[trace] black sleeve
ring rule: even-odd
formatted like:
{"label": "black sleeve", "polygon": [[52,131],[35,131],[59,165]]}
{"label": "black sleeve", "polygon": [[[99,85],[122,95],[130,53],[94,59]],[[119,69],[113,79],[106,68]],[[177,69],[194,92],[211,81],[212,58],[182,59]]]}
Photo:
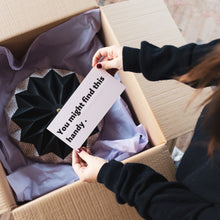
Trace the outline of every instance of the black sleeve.
{"label": "black sleeve", "polygon": [[109,189],[115,193],[117,201],[122,204],[127,202],[130,206],[134,206],[140,215],[144,218],[156,220],[171,220],[175,219],[188,220],[205,220],[210,219],[215,220],[220,219],[220,210],[218,205],[218,207],[202,199],[192,192],[191,192],[183,185],[177,182],[169,182],[162,176],[149,167],[142,164],[130,163],[123,165],[121,162],[114,161],[104,164],[99,173],[97,178],[98,182],[103,183]]}
{"label": "black sleeve", "polygon": [[219,42],[220,44],[220,39],[218,39],[206,44],[201,45],[193,44],[195,43],[188,44],[178,48],[178,47],[167,45],[160,48],[145,41],[141,42],[141,48],[137,49],[128,47],[123,47],[123,67],[125,71],[142,72],[146,79],[154,81],[159,80],[170,79],[175,76],[179,76],[184,74],[188,72],[191,68],[198,64],[204,56],[208,54]]}

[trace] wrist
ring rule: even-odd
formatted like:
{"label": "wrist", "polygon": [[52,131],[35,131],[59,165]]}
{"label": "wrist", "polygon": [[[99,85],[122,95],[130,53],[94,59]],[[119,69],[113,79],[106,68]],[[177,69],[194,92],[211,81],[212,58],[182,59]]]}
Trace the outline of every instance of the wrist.
{"label": "wrist", "polygon": [[124,71],[141,72],[139,68],[139,49],[128,47],[123,47],[122,52],[122,59],[123,69]]}
{"label": "wrist", "polygon": [[113,179],[118,179],[120,175],[122,169],[124,165],[120,162],[113,160],[110,161],[110,162],[103,164],[103,165],[99,171],[97,178],[97,180],[99,183],[103,183],[109,188],[111,188],[112,187],[108,187],[105,183],[109,183],[113,181],[115,180]]}

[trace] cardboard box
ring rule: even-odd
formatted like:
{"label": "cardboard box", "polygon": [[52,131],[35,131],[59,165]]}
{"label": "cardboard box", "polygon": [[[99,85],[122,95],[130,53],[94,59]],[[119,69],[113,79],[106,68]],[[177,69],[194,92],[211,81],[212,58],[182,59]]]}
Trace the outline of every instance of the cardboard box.
{"label": "cardboard box", "polygon": [[[183,107],[192,93],[192,90],[186,86],[175,82],[167,82],[153,83],[146,80],[139,74],[127,73],[120,71],[120,77],[126,88],[126,95],[137,120],[144,125],[150,137],[153,147],[149,150],[136,155],[122,162],[137,162],[147,164],[163,175],[169,180],[174,180],[175,170],[168,151],[165,145],[167,140],[176,137],[193,129],[197,116],[188,112],[185,115]],[[11,218],[24,220],[27,219],[89,219],[93,220],[104,219],[141,219],[134,208],[124,205],[117,204],[114,194],[109,191],[101,184],[86,184],[79,181],[54,191],[37,199],[22,205],[16,204],[11,190],[8,184],[3,168],[0,165],[0,173],[1,177],[0,186],[0,219],[7,219]],[[139,47],[140,41],[147,40],[157,45],[170,44],[180,45],[185,43],[174,22],[171,17],[167,8],[162,0],[132,0],[101,7],[102,31],[106,46],[114,44]],[[8,1],[0,0],[0,6],[1,15],[0,18],[0,44],[9,48],[17,57],[21,57],[34,39],[41,33],[57,25],[82,12],[99,7],[94,0],[65,0],[61,1],[57,0],[46,0],[30,1],[26,0],[14,1]],[[202,95],[206,96],[209,91]],[[182,119],[186,116],[186,120]]]}

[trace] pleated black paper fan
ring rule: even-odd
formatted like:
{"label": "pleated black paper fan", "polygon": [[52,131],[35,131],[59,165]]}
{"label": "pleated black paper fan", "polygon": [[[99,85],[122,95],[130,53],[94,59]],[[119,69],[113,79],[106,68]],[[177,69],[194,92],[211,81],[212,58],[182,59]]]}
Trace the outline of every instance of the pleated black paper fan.
{"label": "pleated black paper fan", "polygon": [[63,159],[70,153],[72,149],[58,138],[46,129],[46,128],[76,89],[78,87],[79,83],[75,73],[73,73],[63,77],[61,76],[53,70],[50,70],[44,78],[30,77],[29,80],[27,90],[19,93],[15,95],[18,108],[12,117],[12,119],[21,129],[21,135],[20,140],[23,142],[32,143],[35,147],[40,156],[48,153],[53,152],[57,155]]}

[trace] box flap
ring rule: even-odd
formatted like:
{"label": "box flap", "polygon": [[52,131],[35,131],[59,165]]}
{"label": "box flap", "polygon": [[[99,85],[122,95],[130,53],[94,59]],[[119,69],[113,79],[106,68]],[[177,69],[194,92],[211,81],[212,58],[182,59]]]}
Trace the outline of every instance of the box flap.
{"label": "box flap", "polygon": [[[81,219],[95,220],[110,219],[130,220],[137,219],[142,219],[137,213],[135,209],[127,205],[120,205],[116,202],[115,195],[104,187],[102,184],[88,184],[79,181],[48,194],[27,204],[13,210],[13,215],[16,220],[36,219],[37,220],[45,219],[45,215],[47,220],[58,219],[74,220]],[[138,162],[146,164],[150,166],[171,181],[175,180],[175,169],[166,146],[158,146],[135,156],[123,162]]]}
{"label": "box flap", "polygon": [[151,142],[153,146],[154,146],[166,143],[166,139],[161,129],[155,116],[155,115],[150,107],[148,100],[147,100],[142,91],[140,86],[137,81],[135,76],[133,73],[129,74],[126,73],[122,71],[119,72],[119,73],[121,81],[126,86],[127,102],[131,104],[131,108],[130,106],[131,111],[135,113],[135,115],[140,123],[144,126],[147,132]]}
{"label": "box flap", "polygon": [[[149,105],[148,101],[145,97],[139,84],[134,74],[128,74],[123,71],[119,71],[120,79],[126,87],[126,102],[129,103],[132,108],[132,110],[130,106],[130,110],[135,113],[134,114],[139,123],[143,124],[149,135],[150,141],[154,145],[152,146],[163,144],[167,142],[156,119]],[[113,28],[111,26],[111,22],[112,16],[108,17],[106,14],[106,9],[108,13],[110,9],[105,7],[101,7],[101,11],[102,31],[103,38],[106,45],[120,45],[121,35],[120,33],[126,32],[128,27],[125,25],[121,26],[120,32],[115,33]],[[113,19],[116,19],[117,23],[124,21],[125,15],[124,13],[119,13],[121,8],[122,12],[124,8],[124,2],[120,3],[116,3],[118,12]],[[132,8],[128,9],[132,11]]]}
{"label": "box flap", "polygon": [[143,152],[125,160],[122,162],[125,163],[136,162],[148,165],[149,166],[156,171],[164,176],[167,180],[171,181],[175,181],[176,168],[175,167],[169,151],[166,145],[160,145],[151,148]]}
{"label": "box flap", "polygon": [[0,164],[0,175],[1,179],[0,184],[0,216],[4,214],[8,215],[7,214],[12,208],[16,207],[16,203],[14,199],[14,197],[8,182],[3,168],[1,162]]}
{"label": "box flap", "polygon": [[[141,41],[146,40],[158,46],[169,44],[180,46],[186,43],[171,16],[163,0],[154,1],[156,0],[131,0],[116,4],[108,5],[102,8],[103,13],[108,21],[112,29],[112,31],[118,40],[117,44],[139,48]],[[194,91],[195,90],[181,83],[178,83],[174,80],[159,82],[152,82],[148,81],[140,74],[135,74],[126,72],[125,74],[129,77],[133,78],[134,84],[138,83],[143,96],[147,99],[153,112],[154,113],[167,140],[172,139],[193,130],[197,120],[202,109],[197,107],[211,92],[210,88],[205,89],[193,103],[186,109],[187,104]],[[134,89],[130,91],[130,97],[134,103],[137,96],[135,88]],[[109,41],[109,44],[113,44],[113,41]]]}
{"label": "box flap", "polygon": [[77,0],[48,0],[26,1],[28,0],[10,1],[0,0],[0,45],[7,47],[18,57],[22,56],[27,49],[30,44],[33,40],[37,36],[41,33],[67,20],[73,16],[94,8],[98,7],[95,0],[85,0],[81,1]]}

